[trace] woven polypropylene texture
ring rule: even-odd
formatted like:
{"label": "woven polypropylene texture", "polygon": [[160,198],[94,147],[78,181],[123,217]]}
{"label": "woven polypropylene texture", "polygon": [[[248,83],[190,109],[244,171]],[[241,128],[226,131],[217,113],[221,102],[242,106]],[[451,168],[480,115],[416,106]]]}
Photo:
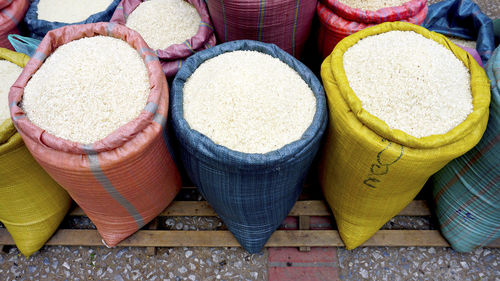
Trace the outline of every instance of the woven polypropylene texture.
{"label": "woven polypropylene texture", "polygon": [[[194,36],[179,44],[175,44],[161,50],[156,50],[156,54],[160,59],[162,64],[162,68],[168,78],[173,77],[181,67],[184,60],[188,57],[197,52],[211,47],[216,45],[216,40],[214,32],[214,28],[212,25],[206,4],[203,0],[185,0],[195,7],[201,19],[198,31]],[[125,25],[128,17],[144,0],[122,0],[116,9],[110,21]]]}
{"label": "woven polypropylene texture", "polygon": [[[366,241],[381,227],[411,202],[424,185],[430,176],[438,171],[449,162],[465,153],[478,143],[486,129],[490,99],[490,85],[485,73],[470,54],[452,43],[443,35],[429,31],[422,27],[405,22],[387,22],[358,32],[343,39],[322,64],[321,74],[327,97],[329,108],[330,123],[323,149],[320,153],[323,158],[320,165],[320,182],[325,196],[333,212],[342,239],[348,249],[357,247]],[[362,103],[350,87],[343,66],[343,55],[352,46],[364,38],[393,30],[412,31],[437,42],[452,52],[469,70],[471,77],[471,83],[473,110],[463,122],[445,134],[417,138],[397,129],[392,129],[383,121],[362,108]]]}
{"label": "woven polypropylene texture", "polygon": [[487,128],[479,144],[464,155],[451,162],[433,176],[434,188],[433,192],[437,215],[443,235],[450,243],[454,249],[460,252],[467,252],[483,246],[500,237],[500,94],[500,48],[497,48],[486,66],[486,71],[491,83],[491,99],[489,119]]}
{"label": "woven polypropylene texture", "polygon": [[[13,119],[26,145],[35,158],[54,179],[65,188],[96,226],[107,245],[113,246],[132,234],[157,216],[174,198],[180,189],[180,176],[168,150],[166,135],[166,123],[168,111],[168,86],[159,61],[154,52],[147,45],[138,33],[124,26],[113,23],[95,23],[93,24],[67,26],[51,31],[45,36],[31,60],[27,64],[23,73],[11,89],[9,97]],[[91,144],[76,143],[56,137],[31,123],[20,106],[25,88],[30,78],[43,63],[46,58],[60,46],[74,40],[98,35],[109,36],[125,41],[140,54],[146,66],[151,87],[146,105],[138,117],[119,128],[103,139]]]}
{"label": "woven polypropylene texture", "polygon": [[16,34],[8,34],[8,39],[10,43],[14,48],[16,52],[25,54],[31,57],[32,56],[34,55],[37,48],[41,41],[41,40],[36,39],[29,37],[23,36]]}
{"label": "woven polypropylene texture", "polygon": [[396,21],[400,21],[417,15],[424,9],[427,4],[427,0],[412,0],[404,3],[400,6],[382,8],[375,11],[356,9],[358,8],[353,8],[345,4],[338,0],[320,0],[325,6],[339,16],[347,20],[362,23],[379,23]]}
{"label": "woven polypropylene texture", "polygon": [[[328,3],[333,1],[322,1],[318,2],[316,9],[320,23],[320,27],[318,33],[318,48],[323,58],[327,57],[338,43],[344,38],[363,29],[379,24],[383,20],[385,22],[398,21],[407,22],[419,25],[423,22],[427,14],[427,9],[426,1],[412,1],[407,3],[403,6],[380,9],[375,14],[371,14],[365,11],[367,18],[363,17],[362,11],[351,8],[335,0],[334,1],[335,5]],[[349,18],[344,18],[342,14],[355,14],[356,16],[351,15]],[[356,10],[358,13],[351,12]]]}
{"label": "woven polypropylene texture", "polygon": [[31,4],[24,18],[24,22],[31,33],[30,36],[37,39],[42,39],[46,33],[50,31],[64,26],[71,25],[76,25],[92,23],[103,22],[108,22],[111,18],[120,0],[115,0],[109,5],[107,9],[101,12],[89,16],[86,20],[75,23],[53,22],[52,21],[40,20],[38,17],[38,5],[41,0],[34,0]]}
{"label": "woven polypropylene texture", "polygon": [[422,24],[422,26],[428,29],[445,35],[458,37],[470,40],[476,40],[476,48],[481,57],[482,61],[486,64],[495,48],[495,41],[492,20],[482,12],[477,4],[470,0],[446,0],[429,6],[429,10],[426,18]]}
{"label": "woven polypropylene texture", "polygon": [[[8,120],[0,120],[0,220],[8,230],[21,253],[25,256],[29,256],[41,248],[57,229],[69,208],[71,201],[67,192],[51,178],[34,159],[24,144],[22,138],[17,132],[12,121]],[[0,60],[7,60],[23,68],[30,58],[22,54],[13,52],[6,49],[0,48]]]}
{"label": "woven polypropylene texture", "polygon": [[464,46],[458,45],[457,45],[469,53],[478,63],[482,68],[483,66],[482,60],[479,54],[476,49],[472,49]]}
{"label": "woven polypropylene texture", "polygon": [[7,36],[10,34],[20,34],[17,26],[22,21],[29,6],[29,0],[18,0],[14,1],[10,0],[0,0],[0,48],[7,48],[13,51],[13,48],[9,42]]}
{"label": "woven polypropylene texture", "polygon": [[276,1],[254,0],[240,1],[242,0],[206,0],[211,18],[214,24],[218,40],[224,42],[247,39],[276,44],[279,47],[296,57],[299,58],[304,48],[305,44],[310,32],[316,4],[317,0],[286,0]]}
{"label": "woven polypropylene texture", "polygon": [[[321,84],[311,71],[301,63],[275,45],[247,40],[240,40],[226,43],[198,53],[189,58],[175,77],[172,88],[171,101],[172,122],[174,130],[181,147],[181,157],[188,174],[204,196],[244,248],[251,253],[259,252],[271,235],[288,214],[296,201],[301,190],[307,172],[319,147],[321,137],[326,127],[327,121],[326,102]],[[197,68],[203,62],[220,54],[237,50],[254,50],[276,57],[294,69],[311,88],[316,98],[316,112],[312,123],[300,139],[285,146],[278,150],[263,154],[250,154],[234,151],[216,144],[207,137],[191,129],[183,117],[183,89],[185,82]]]}
{"label": "woven polypropylene texture", "polygon": [[498,19],[493,20],[493,27],[495,39],[495,43],[497,47],[498,46],[500,45],[500,18]]}

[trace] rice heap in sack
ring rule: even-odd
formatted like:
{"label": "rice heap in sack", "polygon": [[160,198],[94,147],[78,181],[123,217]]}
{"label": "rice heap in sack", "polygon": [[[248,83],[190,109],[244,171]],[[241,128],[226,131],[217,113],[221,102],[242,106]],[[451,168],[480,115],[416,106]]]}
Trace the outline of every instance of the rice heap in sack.
{"label": "rice heap in sack", "polygon": [[288,214],[298,198],[308,170],[319,147],[319,143],[326,126],[326,106],[322,86],[310,70],[290,55],[274,45],[248,40],[242,40],[222,44],[191,56],[178,73],[173,83],[171,104],[173,128],[181,148],[181,158],[188,175],[244,248],[251,253],[260,251],[272,234]]}
{"label": "rice heap in sack", "polygon": [[111,23],[97,23],[66,27],[49,32],[42,42],[20,78],[12,88],[9,99],[13,106],[11,110],[15,123],[29,150],[46,171],[65,188],[93,222],[107,245],[114,246],[156,217],[173,199],[180,188],[180,177],[168,150],[165,127],[168,113],[168,87],[158,59],[137,32],[120,25]]}
{"label": "rice heap in sack", "polygon": [[111,18],[120,0],[80,0],[76,1],[58,0],[34,0],[30,5],[25,17],[24,18],[24,23],[30,32],[30,37],[36,38],[41,40],[48,31],[69,25],[75,25],[102,22],[108,22]]}
{"label": "rice heap in sack", "polygon": [[353,249],[365,242],[382,226],[413,200],[430,176],[440,170],[444,165],[468,151],[478,143],[486,128],[490,98],[490,87],[485,73],[472,56],[449,41],[446,37],[409,23],[396,22],[382,24],[365,29],[342,40],[322,65],[321,74],[330,110],[330,124],[323,150],[320,171],[320,181],[326,198],[333,211],[340,235],[348,249]]}
{"label": "rice heap in sack", "polygon": [[210,18],[205,2],[201,0],[151,0],[147,1],[141,0],[122,0],[112,17],[111,22],[122,24],[140,33],[150,47],[154,49],[162,64],[163,70],[168,78],[173,77],[181,66],[185,59],[191,55],[201,50],[212,47],[216,44],[215,36]]}

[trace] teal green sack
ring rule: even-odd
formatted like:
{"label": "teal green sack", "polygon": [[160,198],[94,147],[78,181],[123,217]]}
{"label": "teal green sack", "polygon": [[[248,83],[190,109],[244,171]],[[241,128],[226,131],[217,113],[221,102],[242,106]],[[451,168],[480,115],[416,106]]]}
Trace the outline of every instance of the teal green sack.
{"label": "teal green sack", "polygon": [[500,83],[500,48],[497,48],[486,66],[486,71],[491,83],[491,100],[489,118],[487,128],[479,144],[464,155],[452,161],[433,176],[434,186],[433,194],[436,205],[436,210],[442,233],[456,251],[467,252],[479,247],[484,246],[500,237]]}

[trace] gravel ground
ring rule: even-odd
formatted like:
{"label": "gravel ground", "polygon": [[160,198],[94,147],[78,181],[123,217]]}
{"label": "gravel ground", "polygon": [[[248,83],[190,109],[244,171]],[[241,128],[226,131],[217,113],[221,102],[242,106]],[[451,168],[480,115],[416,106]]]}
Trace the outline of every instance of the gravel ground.
{"label": "gravel ground", "polygon": [[381,229],[386,230],[431,230],[439,229],[438,225],[429,217],[418,217],[402,216],[398,216],[393,218],[383,226],[382,225]]}
{"label": "gravel ground", "polygon": [[156,256],[147,256],[145,248],[132,248],[128,247],[109,249],[102,247],[70,247],[52,246],[45,247],[38,253],[28,258],[20,255],[17,249],[13,248],[7,253],[0,253],[0,279],[5,281],[16,280],[113,280],[117,281],[128,280],[164,280],[175,281],[186,280],[190,281],[239,280],[249,281],[254,280],[267,280],[267,251],[251,255],[240,248],[159,248]]}
{"label": "gravel ground", "polygon": [[363,247],[348,251],[342,248],[338,248],[338,254],[340,270],[340,280],[451,280],[467,281],[478,280],[487,280],[496,281],[500,280],[500,249],[478,249],[471,253],[458,253],[449,248],[442,248],[402,247],[398,248],[380,247]]}

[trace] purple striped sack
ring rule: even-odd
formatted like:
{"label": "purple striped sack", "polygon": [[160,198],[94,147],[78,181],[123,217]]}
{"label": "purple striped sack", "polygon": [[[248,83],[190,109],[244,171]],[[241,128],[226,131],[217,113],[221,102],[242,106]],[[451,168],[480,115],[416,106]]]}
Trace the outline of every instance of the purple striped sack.
{"label": "purple striped sack", "polygon": [[456,45],[468,52],[478,63],[482,68],[483,66],[482,60],[479,54],[476,49],[469,48],[458,44]]}
{"label": "purple striped sack", "polygon": [[[198,32],[191,38],[180,44],[174,44],[162,50],[154,50],[160,60],[163,71],[168,78],[175,76],[175,75],[182,65],[185,59],[197,52],[214,46],[216,45],[216,39],[214,33],[214,29],[212,25],[206,4],[203,0],[184,0],[193,5],[199,13],[201,20]],[[111,22],[117,23],[125,25],[128,17],[144,0],[122,0],[117,7],[110,21]]]}
{"label": "purple striped sack", "polygon": [[317,1],[313,0],[249,0],[245,1],[237,0],[207,0],[207,5],[214,25],[218,40],[224,42],[245,39],[255,40],[268,43],[274,43],[279,47],[297,58],[299,58],[310,33],[310,31]]}
{"label": "purple striped sack", "polygon": [[14,50],[7,37],[10,34],[20,34],[17,26],[22,20],[30,4],[28,0],[0,0],[0,48],[7,48],[11,50]]}

